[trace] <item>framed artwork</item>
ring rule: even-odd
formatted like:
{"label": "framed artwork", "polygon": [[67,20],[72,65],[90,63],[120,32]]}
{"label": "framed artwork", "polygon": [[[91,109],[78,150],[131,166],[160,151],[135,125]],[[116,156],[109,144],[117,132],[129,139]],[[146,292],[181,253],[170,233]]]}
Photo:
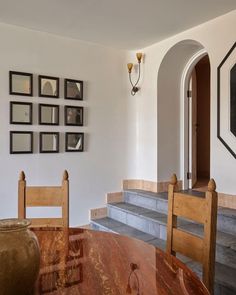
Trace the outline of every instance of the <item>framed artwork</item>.
{"label": "framed artwork", "polygon": [[29,131],[10,131],[10,154],[18,154],[29,153],[33,153],[33,132]]}
{"label": "framed artwork", "polygon": [[236,41],[232,47],[223,59],[217,69],[217,137],[234,158],[236,158]]}
{"label": "framed artwork", "polygon": [[25,102],[11,101],[10,104],[10,124],[32,124],[32,103]]}
{"label": "framed artwork", "polygon": [[38,111],[39,117],[39,124],[42,125],[59,125],[59,105],[45,104],[39,104],[39,113]]}
{"label": "framed artwork", "polygon": [[10,95],[33,96],[33,75],[30,73],[20,72],[14,71],[10,71],[9,74],[9,91]]}
{"label": "framed artwork", "polygon": [[55,77],[54,77],[39,75],[38,80],[39,78],[39,95],[40,97],[59,98],[59,78]]}
{"label": "framed artwork", "polygon": [[65,148],[66,152],[82,152],[84,149],[84,133],[78,133],[70,132],[66,132],[65,135]]}
{"label": "framed artwork", "polygon": [[58,153],[59,151],[59,132],[40,132],[40,153]]}
{"label": "framed artwork", "polygon": [[83,107],[77,106],[65,106],[64,112],[65,125],[76,126],[83,126]]}
{"label": "framed artwork", "polygon": [[79,100],[83,100],[83,81],[80,80],[66,79],[64,81],[64,95],[65,99]]}

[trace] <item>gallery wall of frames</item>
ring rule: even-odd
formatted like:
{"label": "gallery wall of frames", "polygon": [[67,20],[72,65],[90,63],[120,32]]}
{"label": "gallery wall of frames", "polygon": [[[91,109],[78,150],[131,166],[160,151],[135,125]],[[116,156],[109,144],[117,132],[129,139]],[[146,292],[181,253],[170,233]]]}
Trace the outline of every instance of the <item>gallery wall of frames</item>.
{"label": "gallery wall of frames", "polygon": [[[54,99],[60,98],[60,84],[63,80],[64,94],[64,100],[73,100],[78,102],[83,101],[83,81],[71,79],[61,79],[57,77],[38,75],[38,97],[45,98],[45,103],[35,103],[32,98],[29,102],[29,97],[33,97],[34,90],[34,76],[30,73],[11,71],[9,73],[9,94],[22,97],[20,101],[11,100],[9,106],[10,124],[27,125],[34,125],[32,124],[55,126],[73,126],[70,132],[55,132],[53,129],[49,131],[36,132],[27,130],[19,130],[10,131],[10,154],[32,153],[35,151],[34,144],[36,135],[38,136],[39,150],[40,153],[60,153],[60,142],[63,138],[65,144],[64,152],[80,152],[84,151],[84,132],[79,132],[81,126],[84,126],[84,107],[76,105],[58,104],[54,103]],[[33,109],[38,108],[38,118],[35,119]],[[63,112],[64,116],[59,115]]]}

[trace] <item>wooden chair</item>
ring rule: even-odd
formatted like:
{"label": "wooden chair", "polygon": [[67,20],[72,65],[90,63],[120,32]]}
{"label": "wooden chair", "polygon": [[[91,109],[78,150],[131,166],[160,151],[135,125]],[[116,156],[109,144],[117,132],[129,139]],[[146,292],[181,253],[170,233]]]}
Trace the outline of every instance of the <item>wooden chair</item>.
{"label": "wooden chair", "polygon": [[18,183],[18,218],[26,218],[26,207],[62,207],[62,218],[30,218],[31,222],[31,226],[42,227],[50,227],[48,226],[57,227],[69,227],[69,187],[68,172],[65,170],[63,175],[62,184],[61,186],[26,186],[25,173],[21,171]]}
{"label": "wooden chair", "polygon": [[[203,281],[211,294],[214,294],[214,279],[215,259],[216,237],[217,209],[217,201],[218,197],[215,190],[216,188],[215,182],[212,178],[208,184],[208,189],[205,194],[205,198],[203,198],[175,191],[177,188],[177,180],[176,175],[173,175],[168,188],[168,213],[167,236],[167,253],[174,255],[178,252],[202,264],[203,266]],[[204,233],[203,238],[201,238],[178,228],[177,227],[177,216],[191,220],[204,225]]]}

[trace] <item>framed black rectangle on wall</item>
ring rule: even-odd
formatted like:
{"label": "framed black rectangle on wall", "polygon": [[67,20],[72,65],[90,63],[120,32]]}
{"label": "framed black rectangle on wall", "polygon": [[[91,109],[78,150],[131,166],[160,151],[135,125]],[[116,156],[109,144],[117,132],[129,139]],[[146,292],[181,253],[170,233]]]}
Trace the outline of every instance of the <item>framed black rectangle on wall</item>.
{"label": "framed black rectangle on wall", "polygon": [[18,154],[29,153],[33,153],[33,132],[29,131],[10,131],[10,154]]}
{"label": "framed black rectangle on wall", "polygon": [[83,81],[80,80],[66,79],[64,81],[64,88],[65,94],[64,92],[65,99],[79,100],[83,100]]}
{"label": "framed black rectangle on wall", "polygon": [[40,132],[40,153],[58,153],[59,151],[59,132]]}
{"label": "framed black rectangle on wall", "polygon": [[59,98],[59,79],[58,77],[54,77],[48,76],[39,75],[38,79],[39,87],[39,95],[40,97]]}
{"label": "framed black rectangle on wall", "polygon": [[64,112],[65,125],[76,126],[83,126],[83,107],[77,106],[65,106]]}
{"label": "framed black rectangle on wall", "polygon": [[42,125],[59,125],[59,105],[45,104],[39,104],[39,124]]}
{"label": "framed black rectangle on wall", "polygon": [[231,48],[227,53],[217,68],[217,137],[234,158],[236,158],[236,41]]}
{"label": "framed black rectangle on wall", "polygon": [[10,124],[32,124],[32,103],[25,102],[11,101],[10,104]]}
{"label": "framed black rectangle on wall", "polygon": [[33,95],[33,76],[31,73],[12,71],[10,71],[9,74],[9,93],[12,95],[31,96]]}
{"label": "framed black rectangle on wall", "polygon": [[66,132],[65,137],[65,148],[66,152],[82,152],[84,149],[84,133]]}

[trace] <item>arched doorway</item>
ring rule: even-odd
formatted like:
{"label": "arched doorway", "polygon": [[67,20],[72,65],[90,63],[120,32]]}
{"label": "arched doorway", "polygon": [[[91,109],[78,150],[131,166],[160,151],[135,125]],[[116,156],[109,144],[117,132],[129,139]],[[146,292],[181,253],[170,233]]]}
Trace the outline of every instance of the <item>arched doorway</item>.
{"label": "arched doorway", "polygon": [[188,188],[206,187],[210,177],[210,63],[208,55],[204,55],[197,63],[190,74],[189,87],[187,93],[189,124],[188,131],[189,139],[188,152],[189,164],[187,176],[188,180]]}
{"label": "arched doorway", "polygon": [[189,110],[187,94],[191,74],[193,69],[200,59],[204,57],[207,53],[203,46],[199,42],[192,40],[184,40],[173,46],[166,54],[163,59],[158,72],[157,101],[157,160],[158,158],[157,169],[158,181],[165,181],[169,179],[171,174],[176,173],[179,179],[183,180],[183,187],[188,189],[189,183],[187,176],[187,172],[189,172]]}

